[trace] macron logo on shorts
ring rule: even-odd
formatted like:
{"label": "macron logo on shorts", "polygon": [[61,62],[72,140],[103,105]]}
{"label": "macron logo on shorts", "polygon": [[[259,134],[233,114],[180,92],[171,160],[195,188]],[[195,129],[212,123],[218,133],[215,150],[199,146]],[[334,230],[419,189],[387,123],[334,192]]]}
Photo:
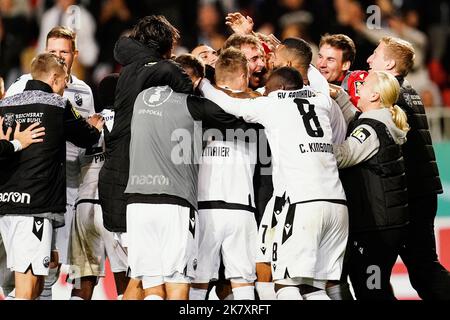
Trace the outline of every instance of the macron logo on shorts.
{"label": "macron logo on shorts", "polygon": [[39,240],[40,241],[42,240],[43,232],[43,230],[44,218],[39,218],[35,217],[33,223],[33,233]]}
{"label": "macron logo on shorts", "polygon": [[195,237],[195,212],[192,208],[190,211],[189,220],[189,229],[194,239]]}

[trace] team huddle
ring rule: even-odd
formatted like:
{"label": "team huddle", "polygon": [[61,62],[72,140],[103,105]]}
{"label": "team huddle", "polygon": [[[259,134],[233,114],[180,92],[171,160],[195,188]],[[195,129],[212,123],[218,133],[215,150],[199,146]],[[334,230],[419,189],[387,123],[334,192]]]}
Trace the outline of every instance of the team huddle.
{"label": "team huddle", "polygon": [[30,74],[21,76],[8,90],[0,103],[0,285],[7,299],[51,299],[51,288],[59,276],[61,265],[68,265],[73,300],[90,300],[99,277],[105,276],[105,260],[109,259],[119,299],[170,300],[205,300],[214,292],[221,299],[248,300],[395,300],[390,281],[391,271],[399,255],[407,266],[411,283],[423,299],[450,299],[450,275],[437,260],[433,227],[437,198],[442,189],[424,109],[420,98],[405,78],[413,65],[415,51],[407,41],[385,36],[368,60],[369,71],[350,71],[357,48],[346,34],[323,34],[316,62],[310,44],[299,38],[278,39],[251,31],[251,19],[235,12],[226,18],[233,32],[219,52],[200,43],[190,54],[172,55],[179,33],[163,16],[148,16],[140,20],[129,35],[117,40],[113,57],[123,66],[119,74],[110,74],[99,83],[98,93],[100,104],[95,107],[91,88],[71,74],[72,64],[78,53],[75,33],[64,26],[55,27],[48,33],[45,52],[33,58]]}

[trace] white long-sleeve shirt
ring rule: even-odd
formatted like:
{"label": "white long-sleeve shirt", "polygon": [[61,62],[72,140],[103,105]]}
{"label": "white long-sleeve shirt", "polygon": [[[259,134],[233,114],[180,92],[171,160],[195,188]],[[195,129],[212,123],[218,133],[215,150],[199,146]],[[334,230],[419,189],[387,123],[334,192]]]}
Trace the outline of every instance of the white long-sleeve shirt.
{"label": "white long-sleeve shirt", "polygon": [[235,99],[216,89],[208,81],[202,81],[200,88],[206,97],[216,103],[225,111],[238,117],[242,117],[246,122],[263,124],[272,152],[274,194],[281,194],[285,191],[291,203],[304,202],[319,200],[346,200],[345,196],[338,174],[336,160],[333,154],[332,137],[330,122],[330,101],[325,95],[308,90],[289,91],[279,90],[271,93],[266,97],[261,97],[253,99]]}

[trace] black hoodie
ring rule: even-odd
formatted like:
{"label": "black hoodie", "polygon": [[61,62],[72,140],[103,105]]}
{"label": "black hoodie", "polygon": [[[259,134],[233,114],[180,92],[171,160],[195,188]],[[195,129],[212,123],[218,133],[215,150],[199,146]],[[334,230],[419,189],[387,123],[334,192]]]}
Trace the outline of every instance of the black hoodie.
{"label": "black hoodie", "polygon": [[126,232],[126,207],[127,199],[124,191],[127,184],[129,171],[129,160],[130,126],[135,100],[139,93],[148,87],[168,85],[176,92],[185,93],[192,93],[193,88],[190,78],[175,62],[163,58],[156,47],[148,47],[133,39],[126,37],[122,37],[117,42],[114,51],[115,58],[123,67],[120,74],[116,90],[114,107],[115,115],[114,125],[109,135],[105,136],[106,150],[106,160],[99,177],[99,197],[103,212],[104,225],[109,230],[115,232]]}

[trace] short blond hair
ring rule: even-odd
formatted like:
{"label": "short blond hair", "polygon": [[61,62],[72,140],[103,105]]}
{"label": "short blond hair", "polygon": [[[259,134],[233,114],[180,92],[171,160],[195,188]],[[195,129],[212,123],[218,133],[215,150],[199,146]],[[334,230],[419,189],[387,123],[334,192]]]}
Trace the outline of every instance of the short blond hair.
{"label": "short blond hair", "polygon": [[261,50],[263,50],[262,46],[259,40],[255,36],[251,35],[245,35],[233,34],[226,40],[222,48],[223,49],[227,49],[231,47],[241,50],[242,46],[245,45],[253,46]]}
{"label": "short blond hair", "polygon": [[76,33],[69,28],[64,26],[56,26],[49,31],[47,35],[46,42],[46,47],[48,44],[48,40],[52,38],[57,39],[61,38],[66,39],[71,41],[72,50],[73,52],[77,50],[76,37]]}
{"label": "short blond hair", "polygon": [[399,38],[391,37],[383,37],[380,41],[386,46],[386,50],[385,54],[390,58],[395,59],[395,69],[401,76],[405,77],[411,70],[413,66],[415,57],[415,51],[412,45],[408,42]]}
{"label": "short blond hair", "polygon": [[244,54],[239,50],[233,47],[229,47],[229,48],[222,51],[217,60],[215,66],[215,76],[216,82],[226,82],[231,80],[235,78],[238,72],[242,72],[247,75],[248,73],[248,62]]}
{"label": "short blond hair", "polygon": [[392,116],[393,121],[398,128],[404,131],[409,131],[409,126],[407,120],[407,116],[405,112],[397,105],[394,104],[398,99],[400,92],[400,87],[399,83],[395,77],[391,74],[387,72],[383,71],[371,71],[371,74],[375,75],[377,79],[374,89],[374,91],[378,92],[380,96],[380,101],[383,106],[390,109]]}
{"label": "short blond hair", "polygon": [[38,55],[32,60],[31,67],[31,74],[33,79],[38,80],[44,80],[53,72],[60,74],[67,72],[65,63],[63,59],[59,58],[52,54],[48,53],[43,53]]}

